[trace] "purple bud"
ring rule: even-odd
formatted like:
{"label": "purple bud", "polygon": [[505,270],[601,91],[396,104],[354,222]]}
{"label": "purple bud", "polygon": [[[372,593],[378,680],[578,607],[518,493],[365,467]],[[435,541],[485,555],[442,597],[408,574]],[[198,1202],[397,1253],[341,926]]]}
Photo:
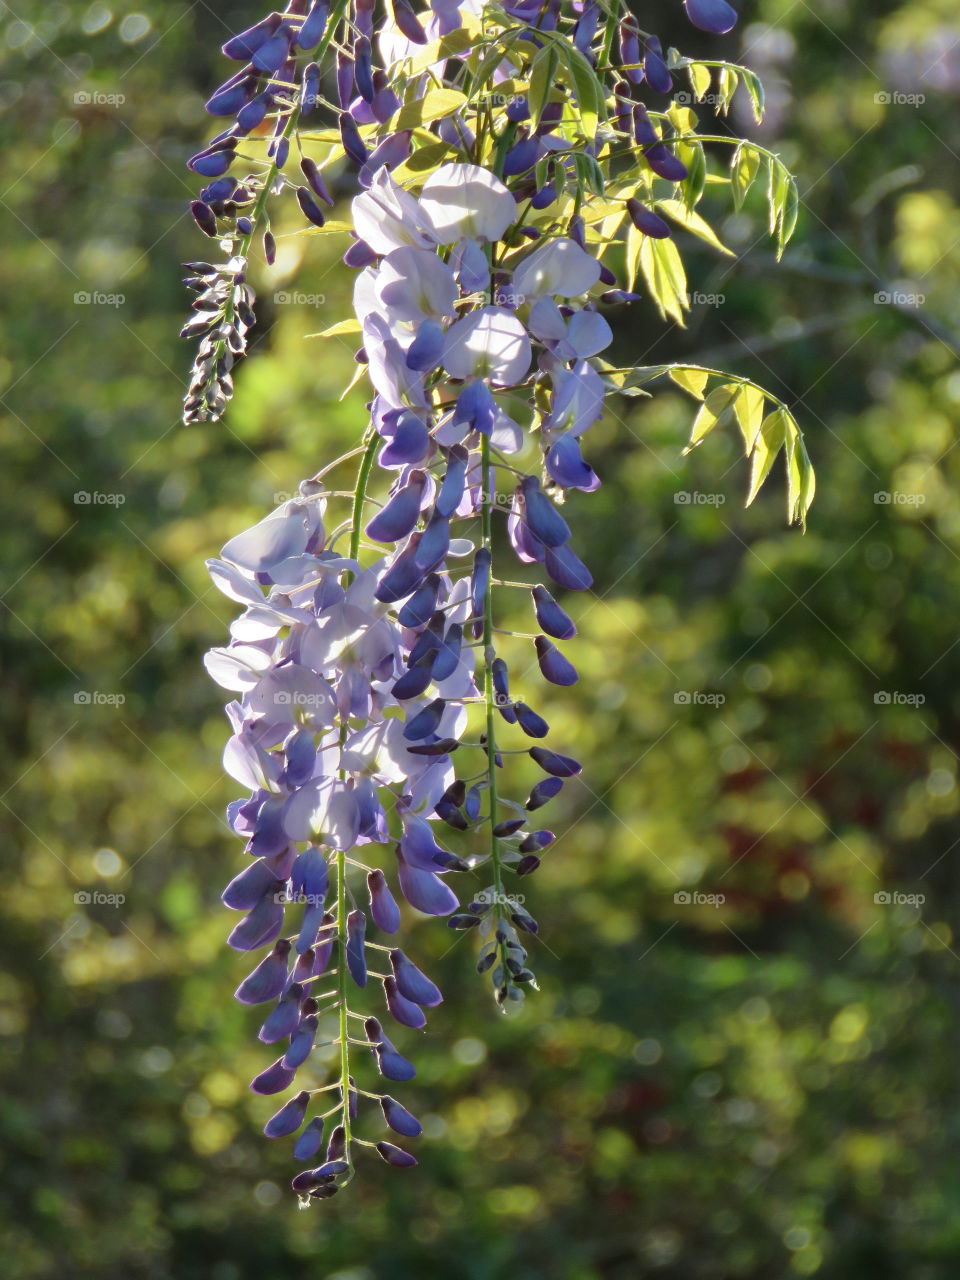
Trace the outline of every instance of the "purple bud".
{"label": "purple bud", "polygon": [[635,226],[643,233],[653,238],[669,238],[672,234],[670,226],[659,215],[631,197],[626,203],[626,207]]}
{"label": "purple bud", "polygon": [[510,701],[508,669],[503,659],[497,657],[491,665],[491,674],[496,703],[504,720],[511,724],[516,722],[516,713]]}
{"label": "purple bud", "polygon": [[233,149],[208,150],[195,154],[187,163],[189,168],[201,176],[214,178],[220,176],[226,172],[234,158]]}
{"label": "purple bud", "polygon": [[640,83],[643,78],[643,72],[640,66],[640,50],[639,33],[636,19],[631,13],[621,21],[619,29],[620,55],[621,68],[628,79],[634,83]]}
{"label": "purple bud", "polygon": [[275,238],[270,231],[265,231],[263,237],[263,245],[264,255],[267,265],[273,265],[276,257],[276,243]]}
{"label": "purple bud", "polygon": [[427,44],[427,37],[408,0],[392,0],[393,15],[397,26],[408,39],[417,44]]}
{"label": "purple bud", "polygon": [[339,123],[342,144],[347,156],[359,165],[363,165],[368,157],[369,153],[363,142],[356,124],[349,112],[341,112]]}
{"label": "purple bud", "polygon": [[303,1122],[309,1102],[310,1096],[309,1092],[302,1091],[287,1103],[269,1119],[264,1127],[265,1136],[275,1138],[287,1136],[299,1129]]}
{"label": "purple bud", "polygon": [[555,837],[553,832],[541,829],[528,834],[519,846],[520,852],[525,853],[538,852],[552,843]]}
{"label": "purple bud", "polygon": [[377,1049],[376,1054],[378,1069],[385,1078],[401,1083],[408,1081],[416,1076],[416,1070],[412,1063],[391,1047]]}
{"label": "purple bud", "polygon": [[285,1067],[296,1069],[306,1061],[312,1051],[318,1026],[318,1017],[314,1014],[310,1014],[301,1019],[291,1039],[290,1045],[282,1058],[282,1062]]}
{"label": "purple bud", "polygon": [[398,417],[393,436],[380,455],[380,465],[387,467],[400,466],[419,462],[427,452],[431,442],[429,431],[425,423],[413,412],[406,410]]}
{"label": "purple bud", "polygon": [[418,1030],[423,1028],[426,1024],[426,1018],[419,1006],[400,995],[395,978],[388,977],[383,980],[384,992],[388,1010],[396,1021],[402,1025]]}
{"label": "purple bud", "polygon": [[481,923],[481,917],[471,914],[464,913],[451,916],[447,921],[448,927],[454,930],[466,930],[475,927]]}
{"label": "purple bud", "polygon": [[228,40],[222,47],[223,54],[232,60],[243,61],[249,60],[253,53],[263,45],[277,29],[281,20],[279,14],[273,14]]}
{"label": "purple bud", "polygon": [[504,158],[503,169],[503,176],[507,177],[519,175],[526,172],[536,164],[540,157],[543,144],[538,137],[529,137],[518,142],[508,150]]}
{"label": "purple bud", "polygon": [[[423,481],[413,481],[409,483],[397,491],[380,511],[367,524],[365,532],[374,541],[386,543],[395,543],[407,536],[414,528],[419,517],[423,490]],[[413,473],[420,476],[424,473]]]}
{"label": "purple bud", "polygon": [[307,1125],[298,1138],[293,1149],[293,1156],[298,1161],[303,1161],[311,1159],[321,1147],[323,1138],[324,1122],[320,1117],[315,1117]]}
{"label": "purple bud", "polygon": [[414,628],[425,625],[435,611],[441,580],[437,574],[431,574],[406,603],[398,614],[398,620],[402,626]]}
{"label": "purple bud", "polygon": [[348,1162],[341,1160],[329,1161],[316,1169],[304,1171],[294,1177],[291,1183],[293,1190],[300,1192],[309,1191],[320,1186],[327,1180],[348,1171],[349,1167]]}
{"label": "purple bud", "polygon": [[683,181],[688,175],[688,170],[685,164],[666,147],[662,143],[646,148],[644,155],[652,171],[665,180],[676,182]]}
{"label": "purple bud", "polygon": [[524,826],[526,820],[523,818],[514,818],[505,820],[496,824],[493,828],[493,835],[499,838],[505,838],[514,834]]}
{"label": "purple bud", "polygon": [[385,1161],[393,1167],[408,1167],[415,1166],[418,1162],[414,1156],[389,1142],[381,1141],[376,1144],[376,1149]]}
{"label": "purple bud", "polygon": [[300,96],[301,116],[309,115],[319,102],[320,78],[320,69],[316,63],[310,63],[304,70]]}
{"label": "purple bud", "polygon": [[525,805],[526,809],[532,812],[546,804],[562,790],[563,782],[560,777],[548,777],[535,784]]}
{"label": "purple bud", "polygon": [[297,983],[293,983],[263,1023],[259,1033],[259,1039],[264,1043],[274,1043],[292,1035],[299,1021],[299,1004],[303,994],[303,988]]}
{"label": "purple bud", "polygon": [[422,1125],[405,1107],[388,1095],[383,1095],[379,1101],[387,1124],[396,1132],[406,1137],[419,1137],[422,1133]]}
{"label": "purple bud", "polygon": [[576,633],[576,628],[572,620],[542,585],[535,585],[532,592],[536,617],[539,625],[547,634],[559,639],[571,639]]}
{"label": "purple bud", "polygon": [[265,117],[271,103],[271,96],[267,93],[260,93],[240,109],[237,115],[237,125],[243,134],[248,133],[259,125]]}
{"label": "purple bud", "polygon": [[[375,590],[375,598],[383,603],[394,603],[411,594],[420,584],[424,576],[424,571],[416,562],[415,557],[416,549],[421,535],[415,532],[405,547],[392,561],[381,578]],[[407,697],[416,695],[406,693]],[[426,687],[425,683],[419,691]]]}
{"label": "purple bud", "polygon": [[219,88],[206,102],[205,108],[208,113],[216,116],[220,115],[225,116],[234,115],[242,109],[250,96],[256,82],[254,77],[243,77],[238,80],[235,78]]}
{"label": "purple bud", "polygon": [[645,39],[643,64],[644,74],[647,82],[656,93],[670,93],[673,87],[672,78],[663,58],[661,42],[657,36],[651,35]]}
{"label": "purple bud", "polygon": [[252,1004],[260,1003],[278,998],[286,985],[288,976],[288,958],[291,947],[289,941],[281,939],[275,945],[273,950],[243,981],[235,992],[235,998],[243,1003]]}
{"label": "purple bud", "polygon": [[325,216],[306,186],[299,186],[296,191],[297,200],[303,213],[309,221],[318,227],[322,227],[326,221]]}
{"label": "purple bud", "polygon": [[347,924],[346,960],[349,971],[358,987],[364,988],[367,981],[367,970],[365,954],[365,940],[366,916],[362,910],[354,910],[349,914]]}
{"label": "purple bud", "polygon": [[316,47],[323,35],[326,27],[328,16],[328,8],[326,0],[316,0],[310,9],[295,39],[295,43],[303,50],[310,50]]}
{"label": "purple bud", "polygon": [[439,988],[410,961],[403,951],[395,948],[390,953],[390,960],[400,993],[407,999],[421,1006],[430,1007],[440,1004],[444,998]]}
{"label": "purple bud", "polygon": [[518,723],[523,731],[528,736],[536,738],[545,738],[549,731],[549,724],[523,702],[517,702],[514,707]]}
{"label": "purple bud", "polygon": [[387,933],[395,933],[400,926],[400,915],[399,908],[388,886],[383,872],[378,868],[368,873],[367,882],[370,901],[370,915],[377,927]]}
{"label": "purple bud", "polygon": [[221,895],[221,901],[230,909],[240,911],[248,911],[254,908],[266,893],[276,891],[277,880],[274,872],[264,859],[257,859],[231,880]]}
{"label": "purple bud", "polygon": [[401,701],[420,696],[432,682],[433,658],[432,652],[421,659],[398,679],[392,687],[391,692],[394,697]]}
{"label": "purple bud", "polygon": [[476,380],[467,384],[458,396],[454,411],[453,421],[457,425],[474,429],[483,434],[491,434],[496,417],[496,402],[488,386],[483,382]]}
{"label": "purple bud", "polygon": [[531,874],[537,870],[541,864],[541,859],[533,854],[528,854],[517,863],[514,869],[518,876],[525,876]]}
{"label": "purple bud", "polygon": [[338,1125],[332,1130],[326,1152],[326,1162],[341,1161],[346,1153],[346,1134],[343,1125]]}
{"label": "purple bud", "polygon": [[446,703],[443,699],[437,698],[406,722],[403,731],[403,736],[407,741],[416,742],[434,733],[445,711]]}
{"label": "purple bud", "polygon": [[250,1085],[250,1090],[263,1095],[269,1095],[280,1092],[289,1087],[295,1077],[295,1069],[284,1066],[282,1059],[278,1059],[255,1078]]}
{"label": "purple bud", "polygon": [[356,40],[354,48],[355,68],[355,82],[360,96],[368,103],[372,102],[375,94],[372,72],[371,43],[364,35]]}
{"label": "purple bud", "polygon": [[556,778],[566,778],[578,775],[582,770],[582,765],[575,759],[561,755],[545,748],[535,747],[530,749],[529,754],[544,771]]}
{"label": "purple bud", "polygon": [[684,5],[688,18],[694,26],[714,34],[727,34],[737,22],[737,12],[724,0],[684,0]]}
{"label": "purple bud", "polygon": [[535,645],[541,672],[546,680],[554,684],[562,686],[572,685],[578,681],[579,677],[575,667],[545,636],[538,636],[535,641]]}
{"label": "purple bud", "polygon": [[530,118],[530,113],[528,101],[526,97],[513,97],[507,104],[505,108],[505,116],[513,123],[521,123]]}
{"label": "purple bud", "polygon": [[570,530],[552,502],[541,492],[539,480],[533,476],[527,476],[520,482],[519,491],[524,508],[526,521],[534,536],[547,547],[559,547],[569,540]]}
{"label": "purple bud", "polygon": [[593,584],[592,575],[583,563],[567,545],[559,548],[547,548],[545,556],[546,569],[555,582],[568,590],[585,590]]}
{"label": "purple bud", "polygon": [[491,553],[487,548],[481,547],[475,553],[471,578],[471,613],[474,618],[483,617],[487,593],[489,587],[492,558]]}
{"label": "purple bud", "polygon": [[227,940],[228,945],[237,950],[244,951],[254,950],[271,942],[277,937],[283,925],[284,915],[284,908],[279,896],[283,888],[283,882],[275,882],[275,891],[266,893],[249,914],[234,927]]}
{"label": "purple bud", "polygon": [[316,195],[327,204],[332,206],[334,202],[329,190],[315,161],[310,156],[302,156],[300,163],[301,169],[309,185]]}
{"label": "purple bud", "polygon": [[453,447],[449,452],[445,474],[435,501],[435,511],[443,516],[451,517],[458,507],[464,494],[468,455],[465,449],[459,445]]}
{"label": "purple bud", "polygon": [[444,331],[436,321],[428,318],[422,321],[415,337],[406,354],[406,364],[409,369],[420,372],[432,370],[440,364],[443,355],[445,344]]}
{"label": "purple bud", "polygon": [[277,73],[289,54],[291,33],[285,26],[281,25],[275,34],[261,44],[252,54],[251,61],[258,70],[269,73]]}

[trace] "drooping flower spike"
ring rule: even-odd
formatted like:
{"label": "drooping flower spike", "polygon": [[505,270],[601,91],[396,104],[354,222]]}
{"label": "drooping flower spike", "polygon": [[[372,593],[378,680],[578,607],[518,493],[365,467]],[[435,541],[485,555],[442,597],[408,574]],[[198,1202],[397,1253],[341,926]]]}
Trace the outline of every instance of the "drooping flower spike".
{"label": "drooping flower spike", "polygon": [[[601,358],[613,338],[603,307],[632,300],[638,274],[659,309],[682,322],[686,296],[674,225],[716,238],[694,209],[705,186],[705,157],[693,112],[660,108],[684,68],[699,93],[707,67],[678,60],[622,6],[516,0],[500,11],[465,0],[438,0],[422,12],[399,0],[376,31],[369,0],[293,0],[223,46],[240,66],[206,104],[228,126],[189,162],[208,182],[190,208],[202,232],[221,243],[226,262],[189,264],[196,313],[183,332],[201,340],[184,411],[188,423],[220,416],[232,392],[232,370],[255,320],[248,259],[258,236],[271,263],[276,201],[310,234],[336,233],[325,220],[345,165],[353,173],[346,263],[355,269],[354,326],[372,399],[360,446],[301,484],[299,494],[229,541],[209,567],[217,587],[242,608],[226,645],[207,654],[209,674],[232,694],[224,768],[244,791],[227,812],[249,858],[222,896],[238,916],[228,945],[259,956],[235,991],[238,1001],[263,1007],[259,1037],[273,1055],[250,1085],[257,1094],[286,1095],[264,1127],[267,1137],[292,1138],[301,1202],[330,1198],[352,1177],[359,1146],[399,1169],[417,1163],[407,1146],[422,1125],[393,1094],[369,1088],[379,1074],[392,1090],[415,1079],[411,1047],[443,995],[399,943],[414,915],[436,916],[479,937],[477,966],[507,1009],[536,984],[527,949],[540,927],[511,885],[538,870],[555,837],[535,815],[581,773],[581,763],[551,743],[532,675],[562,689],[579,678],[565,645],[577,632],[563,596],[593,584],[563,503],[571,491],[593,492],[602,481],[583,448],[610,392],[630,394],[666,371],[700,401],[693,444],[724,416],[735,415],[761,481],[780,446],[789,456],[791,517],[802,519],[813,489],[797,425],[780,402],[764,417],[764,394],[751,383],[692,368],[616,369]],[[777,158],[769,155],[773,226],[782,245],[792,229],[792,186]],[[683,0],[694,25],[724,32],[734,11],[722,0]],[[529,596],[530,633],[503,630],[500,600],[517,589]],[[762,153],[741,143],[733,167],[733,189],[742,200]],[[325,479],[354,462],[357,472],[341,491]],[[314,1064],[319,1046],[334,1051],[333,1077]],[[527,756],[522,790],[507,765]],[[625,243],[626,277],[610,266]]]}

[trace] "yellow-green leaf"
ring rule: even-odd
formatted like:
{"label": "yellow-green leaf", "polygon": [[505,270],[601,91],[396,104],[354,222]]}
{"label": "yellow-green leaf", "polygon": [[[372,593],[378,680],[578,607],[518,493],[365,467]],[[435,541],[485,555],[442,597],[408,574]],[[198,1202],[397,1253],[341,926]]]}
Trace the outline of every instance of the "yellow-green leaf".
{"label": "yellow-green leaf", "polygon": [[669,370],[669,376],[671,380],[698,400],[703,400],[706,386],[710,376],[708,371],[693,366],[673,368]]}
{"label": "yellow-green leaf", "polygon": [[751,456],[751,472],[749,489],[746,505],[748,506],[753,502],[770,471],[777,454],[786,442],[788,424],[796,429],[792,419],[783,408],[777,408],[764,419]]}
{"label": "yellow-green leaf", "polygon": [[672,318],[681,326],[685,325],[684,311],[689,309],[686,275],[679,252],[672,240],[642,236],[639,257],[640,267],[648,288],[661,313]]}
{"label": "yellow-green leaf", "polygon": [[739,384],[733,383],[717,387],[706,396],[694,420],[691,430],[690,440],[684,451],[685,455],[702,442],[706,435],[718,425],[725,423],[732,411],[732,407],[739,391]]}
{"label": "yellow-green leaf", "polygon": [[439,89],[430,92],[412,102],[407,103],[396,112],[390,121],[389,128],[395,131],[415,129],[422,124],[435,121],[455,113],[468,101],[466,95],[458,91],[449,89]]}
{"label": "yellow-green leaf", "polygon": [[697,99],[704,97],[710,89],[712,77],[710,68],[701,63],[691,62],[687,69],[694,95]]}
{"label": "yellow-green leaf", "polygon": [[711,227],[700,215],[680,201],[672,199],[665,199],[656,201],[656,207],[683,228],[728,256],[736,256],[719,239]]}
{"label": "yellow-green leaf", "polygon": [[308,337],[325,338],[350,334],[357,334],[361,332],[361,327],[360,322],[356,319],[351,317],[335,324],[322,331],[306,335]]}
{"label": "yellow-green leaf", "polygon": [[753,448],[762,424],[765,399],[764,393],[753,384],[744,382],[740,386],[734,404],[734,411],[745,445],[745,455],[748,457]]}

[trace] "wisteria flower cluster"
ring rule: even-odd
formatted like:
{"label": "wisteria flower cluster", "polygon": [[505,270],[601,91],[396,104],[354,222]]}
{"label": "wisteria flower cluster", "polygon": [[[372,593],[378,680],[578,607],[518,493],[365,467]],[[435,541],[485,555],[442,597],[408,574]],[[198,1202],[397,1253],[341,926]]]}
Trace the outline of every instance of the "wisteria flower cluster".
{"label": "wisteria flower cluster", "polygon": [[[415,1077],[407,1047],[443,996],[396,940],[413,912],[478,935],[478,965],[505,1010],[536,985],[527,946],[539,927],[511,885],[536,871],[555,837],[539,815],[582,765],[548,741],[549,727],[527,687],[531,670],[560,687],[579,678],[566,646],[576,631],[563,596],[592,586],[562,506],[569,492],[599,487],[585,441],[609,394],[634,394],[665,373],[699,401],[691,448],[722,420],[736,421],[752,466],[751,498],[780,450],[787,456],[789,516],[801,520],[812,497],[812,472],[790,410],[748,381],[696,366],[612,367],[602,357],[613,337],[603,309],[647,294],[681,323],[687,299],[676,228],[722,245],[696,209],[706,183],[706,141],[694,112],[671,101],[681,73],[703,95],[716,68],[665,49],[622,4],[558,0],[436,0],[422,13],[400,0],[381,16],[369,0],[293,0],[223,46],[240,67],[210,98],[207,110],[230,123],[189,165],[208,182],[191,208],[199,228],[224,249],[224,263],[189,263],[195,310],[183,333],[201,339],[184,410],[188,423],[219,417],[232,393],[232,371],[256,314],[248,262],[257,237],[269,264],[275,255],[274,208],[289,193],[311,234],[350,234],[344,260],[356,270],[353,316],[333,328],[358,335],[358,359],[372,391],[360,445],[301,484],[299,494],[229,541],[209,567],[216,586],[241,607],[228,643],[207,655],[209,674],[232,694],[224,768],[245,791],[227,813],[249,856],[222,899],[239,917],[227,942],[260,957],[235,996],[262,1009],[265,1064],[250,1086],[261,1095],[289,1094],[264,1128],[268,1138],[292,1137],[301,1202],[332,1197],[353,1175],[357,1148],[373,1147],[390,1166],[410,1166],[421,1122],[390,1093],[367,1087],[374,1071],[388,1090]],[[776,156],[740,141],[728,179],[740,203],[763,164],[768,168],[771,229],[784,244],[796,215],[795,187]],[[726,0],[683,0],[689,20],[706,31],[727,33],[737,17]],[[528,598],[530,632],[507,633],[496,602],[518,590]],[[743,83],[760,111],[763,93],[749,69],[720,65],[721,96]],[[540,779],[519,795],[507,765],[522,752]],[[353,184],[348,227],[327,221],[335,192]],[[327,479],[353,463],[356,474],[344,491]]]}

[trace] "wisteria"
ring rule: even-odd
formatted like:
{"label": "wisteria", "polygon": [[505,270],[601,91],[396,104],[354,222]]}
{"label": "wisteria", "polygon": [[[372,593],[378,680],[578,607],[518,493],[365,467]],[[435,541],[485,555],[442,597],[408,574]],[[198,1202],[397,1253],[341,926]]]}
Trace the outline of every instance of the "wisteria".
{"label": "wisteria", "polygon": [[[563,596],[592,587],[564,506],[568,494],[599,487],[587,439],[610,394],[631,394],[666,373],[700,402],[690,446],[727,418],[738,422],[752,466],[751,497],[781,448],[787,457],[791,518],[802,519],[813,492],[803,441],[786,407],[745,380],[694,366],[617,369],[602,358],[614,336],[602,309],[648,295],[681,322],[686,291],[674,228],[716,239],[695,208],[705,187],[706,154],[695,113],[670,102],[681,73],[702,93],[711,68],[667,49],[621,5],[520,0],[500,6],[438,0],[419,14],[404,0],[382,15],[368,0],[294,2],[227,41],[223,52],[241,65],[206,104],[230,125],[189,162],[209,182],[191,208],[199,229],[223,248],[225,262],[188,264],[196,311],[183,333],[201,340],[184,409],[188,423],[220,417],[232,393],[232,372],[256,316],[248,271],[255,241],[272,263],[276,204],[317,234],[345,234],[326,220],[334,194],[352,191],[345,262],[356,271],[352,315],[333,328],[356,337],[371,396],[359,446],[301,483],[299,494],[229,541],[209,567],[216,586],[241,607],[227,644],[207,655],[209,674],[232,694],[224,768],[245,791],[227,813],[250,858],[222,895],[225,906],[240,914],[228,944],[261,957],[235,990],[238,1001],[263,1007],[264,1066],[250,1087],[260,1095],[288,1095],[264,1128],[268,1138],[294,1138],[295,1188],[304,1203],[333,1196],[353,1175],[357,1148],[368,1148],[394,1167],[410,1166],[421,1124],[402,1102],[369,1086],[378,1076],[391,1090],[416,1076],[409,1048],[443,995],[395,940],[415,912],[478,936],[477,966],[505,1010],[537,984],[528,950],[539,927],[514,885],[537,870],[554,839],[539,813],[582,769],[537,708],[536,680],[567,687],[579,678],[566,645],[577,631]],[[767,155],[772,229],[783,244],[795,217],[794,189],[776,157]],[[725,0],[683,0],[689,20],[704,31],[727,33],[737,17]],[[739,143],[729,180],[740,203],[756,174],[760,149]],[[504,628],[504,598],[526,598],[529,632]],[[521,754],[533,787],[518,790],[510,765]],[[721,71],[741,78],[756,102],[760,88],[747,69]]]}

